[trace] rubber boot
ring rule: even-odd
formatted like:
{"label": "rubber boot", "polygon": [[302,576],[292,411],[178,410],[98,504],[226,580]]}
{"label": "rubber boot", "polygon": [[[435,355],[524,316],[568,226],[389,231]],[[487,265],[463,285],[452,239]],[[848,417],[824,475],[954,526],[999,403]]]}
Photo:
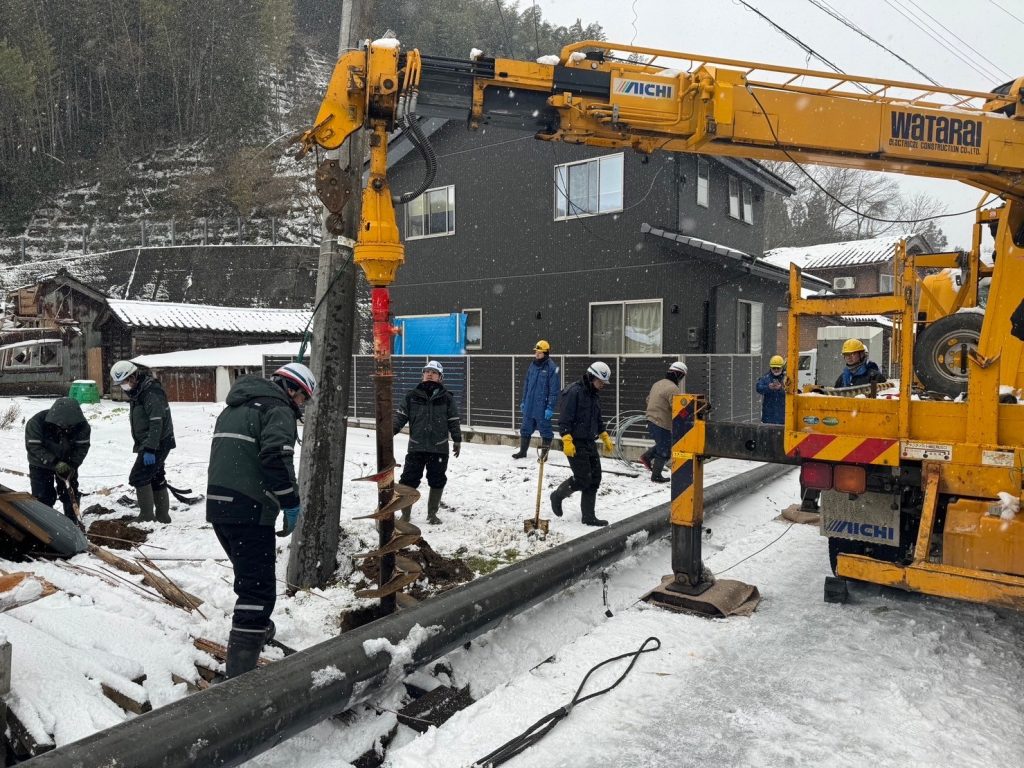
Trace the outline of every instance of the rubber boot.
{"label": "rubber boot", "polygon": [[651,462],[652,466],[651,471],[652,471],[651,480],[656,483],[662,483],[669,482],[670,478],[663,475],[665,460],[659,457],[655,457]]}
{"label": "rubber boot", "polygon": [[436,525],[442,522],[437,515],[443,493],[443,488],[431,488],[429,492],[427,510],[428,514],[427,519],[428,524]]}
{"label": "rubber boot", "polygon": [[[414,505],[414,503],[401,509],[401,520],[408,522],[411,522],[411,510]],[[403,488],[405,492],[411,493],[416,490],[409,486],[399,484],[396,488],[396,493],[400,495],[403,493]]]}
{"label": "rubber boot", "polygon": [[513,459],[518,459],[525,458],[527,455],[529,450],[531,439],[530,437],[520,437],[520,447],[518,451],[512,454]]}
{"label": "rubber boot", "polygon": [[556,517],[562,517],[563,513],[562,504],[563,500],[572,494],[573,490],[571,484],[571,479],[567,479],[560,484],[550,495],[551,508],[553,513]]}
{"label": "rubber boot", "polygon": [[154,510],[154,493],[151,485],[139,486],[135,488],[140,511],[139,515],[134,520],[138,522],[151,522],[155,521]]}
{"label": "rubber boot", "polygon": [[552,441],[551,439],[542,439],[540,450],[540,458],[542,462],[547,460]]}
{"label": "rubber boot", "polygon": [[161,523],[166,524],[172,523],[169,514],[169,493],[166,485],[154,490],[153,494],[156,520]]}
{"label": "rubber boot", "polygon": [[585,525],[598,527],[608,525],[608,521],[596,518],[595,514],[596,490],[582,493],[581,503],[582,521]]}
{"label": "rubber boot", "polygon": [[226,662],[226,679],[234,678],[256,668],[258,659],[263,647],[266,636],[266,630],[252,631],[232,629],[229,634]]}

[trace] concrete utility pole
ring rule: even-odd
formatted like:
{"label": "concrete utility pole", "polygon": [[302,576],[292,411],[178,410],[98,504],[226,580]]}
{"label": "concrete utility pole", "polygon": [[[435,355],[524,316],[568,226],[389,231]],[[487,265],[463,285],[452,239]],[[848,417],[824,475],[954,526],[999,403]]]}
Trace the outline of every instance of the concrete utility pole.
{"label": "concrete utility pole", "polygon": [[[323,224],[316,292],[317,302],[327,293],[313,323],[313,370],[318,382],[317,394],[306,413],[300,473],[300,491],[304,512],[292,537],[287,576],[289,590],[325,586],[335,570],[340,530],[340,518],[348,412],[352,380],[353,344],[356,325],[356,278],[358,268],[352,263],[352,248],[358,233],[361,197],[354,193],[344,208],[343,236],[334,237]],[[372,5],[370,0],[343,0],[338,54],[356,46],[368,33],[372,24]],[[364,131],[356,131],[336,153],[349,189],[359,190],[366,152]],[[326,223],[326,207],[322,214]]]}

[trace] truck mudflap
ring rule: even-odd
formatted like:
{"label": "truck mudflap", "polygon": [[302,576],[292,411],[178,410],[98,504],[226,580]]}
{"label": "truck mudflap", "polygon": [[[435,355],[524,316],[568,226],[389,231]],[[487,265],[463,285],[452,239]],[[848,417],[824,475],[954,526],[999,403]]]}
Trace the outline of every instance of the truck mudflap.
{"label": "truck mudflap", "polygon": [[866,492],[851,498],[849,494],[833,491],[823,491],[820,500],[820,533],[824,536],[896,547],[900,546],[900,513],[896,498],[891,494]]}

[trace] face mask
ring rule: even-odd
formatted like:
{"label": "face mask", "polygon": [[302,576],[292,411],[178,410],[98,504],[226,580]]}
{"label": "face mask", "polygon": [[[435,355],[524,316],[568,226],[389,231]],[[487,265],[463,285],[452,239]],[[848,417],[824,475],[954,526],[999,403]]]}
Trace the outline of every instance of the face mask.
{"label": "face mask", "polygon": [[122,383],[118,386],[125,392],[129,392],[132,388],[132,385],[128,383]]}

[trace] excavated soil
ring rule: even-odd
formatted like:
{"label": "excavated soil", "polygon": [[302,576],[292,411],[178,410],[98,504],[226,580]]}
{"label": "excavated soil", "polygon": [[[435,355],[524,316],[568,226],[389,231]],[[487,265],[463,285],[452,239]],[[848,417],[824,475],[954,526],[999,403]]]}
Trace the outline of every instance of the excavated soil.
{"label": "excavated soil", "polygon": [[[434,551],[426,541],[422,540],[416,544],[401,551],[400,555],[415,561],[422,567],[423,577],[407,589],[408,594],[418,600],[422,600],[470,581],[473,577],[473,571],[462,558],[447,558]],[[372,559],[359,560],[359,569],[371,583],[376,584],[379,573],[379,561]]]}
{"label": "excavated soil", "polygon": [[100,504],[94,504],[82,510],[83,515],[89,514],[94,515],[105,515],[114,514],[117,510],[110,507],[107,507]]}
{"label": "excavated soil", "polygon": [[88,534],[95,543],[106,548],[126,550],[131,549],[136,545],[146,541],[148,537],[148,531],[133,526],[121,520],[100,520],[92,523],[88,530]]}

